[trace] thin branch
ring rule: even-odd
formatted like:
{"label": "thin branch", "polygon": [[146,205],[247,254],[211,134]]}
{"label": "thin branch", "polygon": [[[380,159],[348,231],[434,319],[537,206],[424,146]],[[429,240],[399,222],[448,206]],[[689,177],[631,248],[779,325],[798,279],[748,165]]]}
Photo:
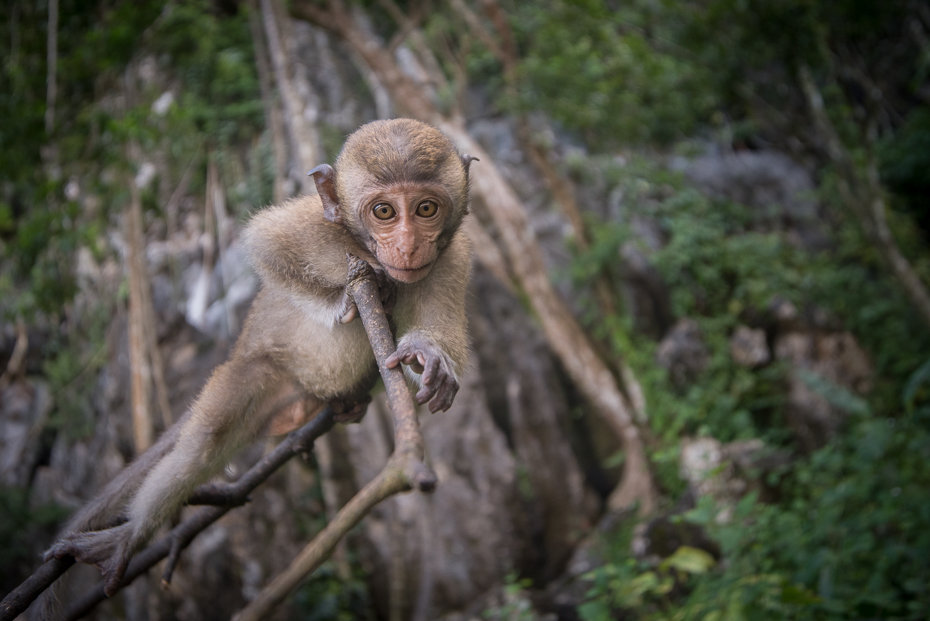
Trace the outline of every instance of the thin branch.
{"label": "thin branch", "polygon": [[[126,586],[171,553],[173,547],[185,548],[197,535],[233,508],[246,502],[250,493],[293,456],[310,451],[315,440],[331,429],[334,424],[334,413],[327,407],[302,428],[290,434],[272,451],[266,455],[234,483],[222,486],[207,486],[199,491],[225,495],[227,504],[203,509],[177,526],[165,537],[135,556],[130,564],[120,588]],[[80,600],[65,614],[68,621],[79,619],[106,597],[101,584]]]}
{"label": "thin branch", "polygon": [[249,0],[249,20],[255,56],[266,127],[270,130],[273,150],[274,162],[273,201],[276,205],[284,200],[284,185],[288,163],[286,140],[280,108],[273,89],[271,63],[263,29],[262,16],[258,0]]}
{"label": "thin branch", "polygon": [[800,84],[806,98],[815,126],[826,145],[826,152],[831,163],[839,170],[840,176],[838,187],[843,199],[858,218],[866,233],[878,247],[892,271],[920,313],[926,325],[930,328],[930,292],[920,276],[900,250],[887,222],[887,205],[874,160],[867,162],[864,174],[858,170],[852,157],[844,145],[827,113],[822,95],[814,80],[808,67],[802,66],[798,74]]}
{"label": "thin branch", "polygon": [[[151,545],[133,558],[121,585],[125,587],[169,554],[173,546],[186,547],[194,537],[231,509],[246,502],[250,493],[293,456],[310,450],[314,441],[329,430],[334,424],[334,413],[328,407],[300,429],[288,435],[276,448],[266,455],[234,483],[222,486],[212,485],[203,486],[194,492],[189,502],[207,499],[223,505],[203,509],[174,528],[166,537]],[[72,558],[49,560],[41,566],[25,581],[0,602],[0,621],[12,621],[28,607],[32,602],[75,562]],[[67,619],[78,619],[94,608],[98,603],[106,599],[102,583],[76,601],[66,614]]]}
{"label": "thin branch", "polygon": [[128,315],[129,346],[131,378],[131,405],[133,440],[136,455],[140,455],[153,444],[154,431],[150,409],[150,396],[151,366],[147,350],[145,300],[143,290],[147,283],[143,254],[142,213],[140,191],[135,181],[129,180],[131,200],[126,209],[125,218],[129,290]]}
{"label": "thin branch", "polygon": [[46,109],[44,118],[46,137],[50,136],[54,129],[55,123],[55,111],[57,95],[57,77],[58,43],[59,6],[58,0],[49,0],[49,9],[47,43],[47,86]]}
{"label": "thin branch", "polygon": [[384,469],[343,507],[334,518],[292,562],[289,567],[280,574],[236,617],[236,621],[261,621],[296,588],[303,579],[321,565],[331,554],[340,540],[375,506],[386,498],[412,488],[424,492],[433,492],[438,478],[423,461],[424,445],[414,405],[402,371],[399,366],[392,369],[386,368],[385,361],[395,351],[395,345],[382,304],[372,268],[365,262],[349,254],[349,281],[347,289],[358,307],[360,317],[370,340],[387,393],[393,416],[395,437],[395,450]]}

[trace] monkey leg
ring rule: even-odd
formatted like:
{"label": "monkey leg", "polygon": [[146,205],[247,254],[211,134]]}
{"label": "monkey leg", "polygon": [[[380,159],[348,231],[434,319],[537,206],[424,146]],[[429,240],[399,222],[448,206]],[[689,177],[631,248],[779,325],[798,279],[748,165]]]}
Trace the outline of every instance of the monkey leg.
{"label": "monkey leg", "polygon": [[280,393],[285,376],[265,357],[248,357],[237,352],[230,361],[218,368],[192,407],[169,452],[157,462],[142,482],[129,507],[129,520],[121,525],[101,531],[67,534],[46,553],[57,558],[72,556],[78,561],[99,567],[104,578],[106,595],[111,596],[117,591],[130,559],[181,506],[196,486],[212,477],[245,442],[257,436],[276,410],[268,405],[268,397]]}
{"label": "monkey leg", "polygon": [[350,424],[360,422],[366,413],[368,406],[372,400],[371,395],[365,395],[361,397],[330,400],[329,405],[335,414],[334,419],[337,423]]}
{"label": "monkey leg", "polygon": [[351,391],[330,400],[328,405],[335,413],[334,420],[339,423],[348,424],[360,422],[366,413],[368,405],[372,402],[371,392],[377,382],[379,375],[376,367],[361,380]]}

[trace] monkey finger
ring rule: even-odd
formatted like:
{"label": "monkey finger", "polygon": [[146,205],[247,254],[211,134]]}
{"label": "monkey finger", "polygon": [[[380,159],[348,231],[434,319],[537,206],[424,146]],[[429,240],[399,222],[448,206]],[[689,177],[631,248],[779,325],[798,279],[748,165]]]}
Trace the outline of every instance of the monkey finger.
{"label": "monkey finger", "polygon": [[340,319],[340,323],[347,324],[353,321],[357,317],[358,313],[357,307],[354,302],[350,302],[344,310]]}
{"label": "monkey finger", "polygon": [[432,386],[436,377],[440,370],[440,359],[434,356],[428,360],[424,366],[425,370],[422,374],[422,380],[424,384]]}
{"label": "monkey finger", "polygon": [[104,570],[105,582],[105,594],[109,597],[113,597],[119,589],[130,560],[131,555],[122,553],[116,561],[114,568]]}
{"label": "monkey finger", "polygon": [[415,396],[416,404],[422,405],[427,402],[431,400],[436,393],[437,389],[436,387],[424,386]]}
{"label": "monkey finger", "polygon": [[429,408],[432,413],[448,410],[451,406],[458,389],[458,384],[453,378],[448,378],[438,390],[436,395],[430,403]]}

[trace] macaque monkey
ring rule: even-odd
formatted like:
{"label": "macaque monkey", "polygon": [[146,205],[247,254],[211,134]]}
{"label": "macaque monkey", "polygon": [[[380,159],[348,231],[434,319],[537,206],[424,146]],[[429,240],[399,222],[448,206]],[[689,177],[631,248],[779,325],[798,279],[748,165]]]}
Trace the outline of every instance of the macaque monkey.
{"label": "macaque monkey", "polygon": [[375,358],[354,304],[346,292],[347,252],[369,261],[378,275],[381,295],[398,339],[397,351],[387,360],[390,368],[402,364],[409,379],[419,387],[415,399],[433,412],[450,408],[467,358],[465,294],[469,273],[469,242],[459,227],[468,211],[468,176],[471,157],[459,155],[451,141],[433,127],[408,119],[370,122],[349,136],[333,167],[324,164],[311,171],[319,196],[303,196],[256,213],[244,230],[244,243],[262,282],[229,361],[218,368],[183,418],[71,520],[65,535],[46,553],[46,558],[70,556],[101,569],[107,595],[115,594],[130,559],[182,505],[195,487],[212,477],[243,444],[261,435],[283,434],[297,428],[329,404],[344,422],[362,417],[377,375]]}

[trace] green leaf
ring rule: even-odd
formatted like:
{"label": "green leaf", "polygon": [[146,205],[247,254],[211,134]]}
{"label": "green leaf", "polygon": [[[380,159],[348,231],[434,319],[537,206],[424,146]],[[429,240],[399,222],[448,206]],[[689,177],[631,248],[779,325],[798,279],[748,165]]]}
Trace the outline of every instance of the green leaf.
{"label": "green leaf", "polygon": [[930,380],[930,359],[929,359],[912,373],[905,386],[902,396],[902,401],[904,406],[908,412],[912,412],[914,408],[916,395],[921,387]]}
{"label": "green leaf", "polygon": [[662,568],[673,568],[691,574],[704,574],[714,566],[716,562],[712,556],[704,550],[688,546],[681,546],[669,557],[662,562]]}

